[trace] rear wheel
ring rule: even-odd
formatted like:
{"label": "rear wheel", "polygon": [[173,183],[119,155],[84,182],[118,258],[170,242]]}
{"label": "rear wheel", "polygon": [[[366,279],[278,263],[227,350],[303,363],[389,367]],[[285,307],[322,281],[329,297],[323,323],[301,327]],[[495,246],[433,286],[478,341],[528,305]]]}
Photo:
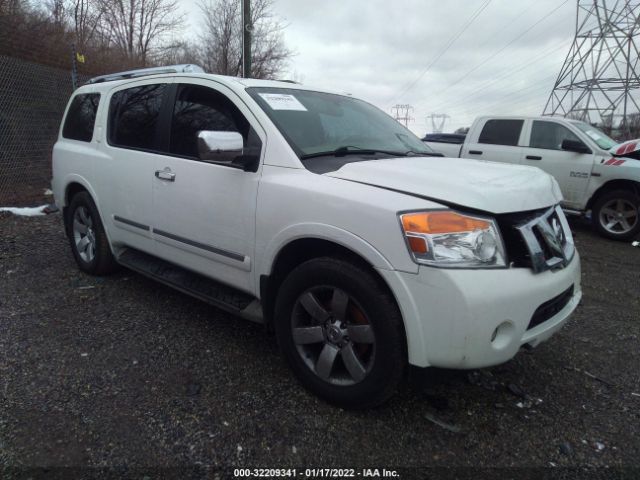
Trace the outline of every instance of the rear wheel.
{"label": "rear wheel", "polygon": [[608,238],[624,241],[632,240],[640,231],[640,198],[632,192],[625,190],[617,190],[604,193],[594,203],[592,219],[596,228],[600,234]]}
{"label": "rear wheel", "polygon": [[406,341],[400,313],[394,300],[376,277],[366,267],[358,266],[343,260],[324,257],[305,262],[292,271],[281,286],[276,303],[275,320],[277,337],[286,360],[302,384],[318,396],[342,406],[361,408],[377,405],[388,399],[396,390],[404,375],[406,364]]}
{"label": "rear wheel", "polygon": [[74,195],[66,212],[65,224],[73,255],[79,268],[84,272],[94,275],[102,275],[110,273],[117,269],[117,265],[110,249],[109,243],[95,203],[87,192],[81,192]]}

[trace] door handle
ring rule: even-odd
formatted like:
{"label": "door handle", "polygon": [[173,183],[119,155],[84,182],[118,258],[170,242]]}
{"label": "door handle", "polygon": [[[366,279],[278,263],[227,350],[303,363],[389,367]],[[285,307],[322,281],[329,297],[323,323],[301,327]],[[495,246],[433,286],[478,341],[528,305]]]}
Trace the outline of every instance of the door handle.
{"label": "door handle", "polygon": [[531,160],[542,160],[542,157],[540,156],[528,155],[527,154],[526,159]]}
{"label": "door handle", "polygon": [[469,154],[476,155],[481,155],[484,153],[481,151],[475,150],[471,150],[470,149]]}
{"label": "door handle", "polygon": [[175,181],[176,174],[170,171],[168,167],[163,170],[159,170],[155,171],[155,176],[159,179],[172,182]]}

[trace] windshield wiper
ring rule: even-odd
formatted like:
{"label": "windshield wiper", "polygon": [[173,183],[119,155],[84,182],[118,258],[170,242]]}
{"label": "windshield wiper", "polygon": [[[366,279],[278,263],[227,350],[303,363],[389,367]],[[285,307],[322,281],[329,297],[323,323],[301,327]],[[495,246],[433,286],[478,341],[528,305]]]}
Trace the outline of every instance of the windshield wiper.
{"label": "windshield wiper", "polygon": [[331,156],[340,157],[348,155],[364,155],[385,154],[393,156],[406,156],[409,154],[415,152],[400,152],[376,149],[372,149],[350,146],[343,146],[333,150],[313,153],[300,156],[300,159],[304,160],[306,159],[324,156]]}

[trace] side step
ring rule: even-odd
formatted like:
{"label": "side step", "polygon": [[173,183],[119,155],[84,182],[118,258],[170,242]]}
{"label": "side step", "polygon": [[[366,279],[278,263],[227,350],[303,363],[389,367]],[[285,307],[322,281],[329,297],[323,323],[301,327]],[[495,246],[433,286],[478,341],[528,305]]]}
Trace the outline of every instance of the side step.
{"label": "side step", "polygon": [[206,302],[214,306],[252,321],[263,324],[262,311],[259,300],[250,295],[196,273],[183,268],[161,259],[134,249],[127,249],[116,259],[119,263],[128,268]]}

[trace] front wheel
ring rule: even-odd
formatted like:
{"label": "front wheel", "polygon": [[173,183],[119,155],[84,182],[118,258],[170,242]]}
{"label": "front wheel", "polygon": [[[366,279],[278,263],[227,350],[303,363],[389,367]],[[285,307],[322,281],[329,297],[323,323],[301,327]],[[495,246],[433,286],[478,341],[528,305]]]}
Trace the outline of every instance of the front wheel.
{"label": "front wheel", "polygon": [[288,364],[304,386],[325,400],[345,407],[364,408],[377,405],[388,399],[396,390],[403,378],[406,367],[406,340],[400,312],[394,300],[378,278],[367,268],[339,259],[325,257],[308,261],[295,268],[283,282],[276,301],[275,324],[278,341]]}
{"label": "front wheel", "polygon": [[605,192],[598,198],[594,205],[592,219],[597,230],[600,234],[608,238],[616,240],[627,241],[633,239],[640,231],[640,198],[632,192],[624,190]]}

